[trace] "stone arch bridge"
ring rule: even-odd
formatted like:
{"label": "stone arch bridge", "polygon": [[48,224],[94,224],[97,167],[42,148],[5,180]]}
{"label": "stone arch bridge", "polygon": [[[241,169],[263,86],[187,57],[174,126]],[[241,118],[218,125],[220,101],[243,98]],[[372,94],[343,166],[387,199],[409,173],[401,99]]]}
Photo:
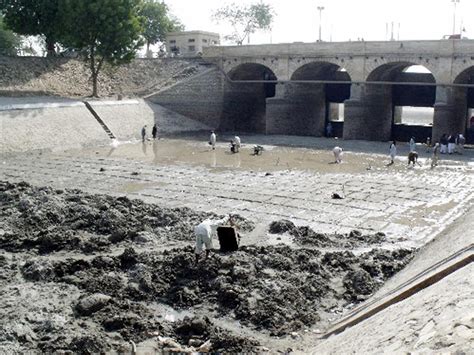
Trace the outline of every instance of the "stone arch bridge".
{"label": "stone arch bridge", "polygon": [[[226,89],[225,100],[239,112],[234,118],[227,117],[230,128],[272,134],[323,135],[326,124],[330,116],[330,103],[342,103],[344,108],[344,123],[334,122],[345,139],[387,140],[413,135],[424,140],[429,134],[436,140],[444,133],[464,133],[470,129],[470,118],[474,104],[474,40],[439,40],[435,41],[421,41],[310,43],[210,47],[205,50],[203,59],[217,65],[230,83]],[[397,106],[434,107],[433,121],[431,126],[404,128],[397,124]],[[405,71],[412,66],[422,66],[426,69],[421,72]]]}

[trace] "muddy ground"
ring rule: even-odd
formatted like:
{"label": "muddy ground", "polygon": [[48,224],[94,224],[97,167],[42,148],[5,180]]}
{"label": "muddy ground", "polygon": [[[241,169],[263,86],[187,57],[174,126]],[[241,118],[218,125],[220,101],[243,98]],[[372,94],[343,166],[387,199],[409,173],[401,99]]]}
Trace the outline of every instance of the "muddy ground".
{"label": "muddy ground", "polygon": [[[124,197],[92,195],[76,190],[60,190],[47,187],[33,187],[26,183],[0,183],[0,350],[8,353],[30,351],[95,353],[101,351],[121,352],[132,350],[132,341],[140,349],[183,351],[288,351],[292,347],[283,347],[276,339],[289,339],[297,345],[300,335],[320,326],[343,311],[366,299],[388,279],[405,266],[413,255],[413,250],[402,249],[386,250],[378,248],[385,239],[384,234],[365,235],[357,231],[342,235],[328,235],[282,220],[269,224],[269,231],[277,240],[282,233],[295,239],[294,245],[242,246],[239,251],[231,254],[212,253],[209,259],[194,262],[192,228],[205,218],[217,215],[196,212],[187,208],[169,209]],[[253,229],[254,223],[235,215],[242,237]],[[368,250],[355,254],[347,249]]]}

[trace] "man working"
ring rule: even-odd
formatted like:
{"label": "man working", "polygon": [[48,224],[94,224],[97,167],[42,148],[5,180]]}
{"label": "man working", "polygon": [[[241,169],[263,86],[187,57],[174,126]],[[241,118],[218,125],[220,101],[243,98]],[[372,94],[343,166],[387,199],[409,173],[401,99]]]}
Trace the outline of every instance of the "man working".
{"label": "man working", "polygon": [[415,163],[419,163],[417,162],[418,158],[418,153],[415,151],[410,151],[408,155],[408,164],[410,167],[410,163],[413,163],[413,166],[415,166]]}
{"label": "man working", "polygon": [[218,227],[223,225],[229,222],[232,227],[234,225],[233,221],[230,215],[220,219],[216,220],[208,219],[205,220],[195,227],[194,231],[196,239],[195,251],[196,261],[197,263],[199,260],[199,258],[203,250],[203,246],[205,246],[206,258],[209,256],[210,250],[212,247],[212,238],[216,233]]}
{"label": "man working", "polygon": [[337,146],[335,148],[334,146],[333,152],[335,159],[335,163],[338,164],[342,162],[343,150],[341,147]]}

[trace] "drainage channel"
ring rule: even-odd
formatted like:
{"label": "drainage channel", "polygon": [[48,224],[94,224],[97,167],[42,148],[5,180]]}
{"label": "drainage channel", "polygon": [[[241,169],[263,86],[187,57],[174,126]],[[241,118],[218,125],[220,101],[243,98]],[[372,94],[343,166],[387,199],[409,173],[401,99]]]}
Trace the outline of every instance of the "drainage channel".
{"label": "drainage channel", "polygon": [[456,271],[468,265],[474,261],[474,243],[454,253],[431,266],[407,281],[393,290],[366,304],[356,309],[350,313],[343,319],[334,324],[332,328],[320,338],[325,339],[335,334],[341,333],[346,329],[355,325],[367,319],[394,304],[402,301],[412,296],[418,292],[436,283]]}
{"label": "drainage channel", "polygon": [[100,117],[90,104],[89,102],[85,101],[83,101],[83,102],[88,110],[89,110],[94,117],[102,127],[107,134],[111,139],[115,139],[116,138],[114,134]]}

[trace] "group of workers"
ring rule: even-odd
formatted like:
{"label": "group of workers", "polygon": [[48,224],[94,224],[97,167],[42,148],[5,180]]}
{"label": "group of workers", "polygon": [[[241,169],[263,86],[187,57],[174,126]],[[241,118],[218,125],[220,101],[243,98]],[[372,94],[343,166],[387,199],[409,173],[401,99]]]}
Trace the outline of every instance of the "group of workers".
{"label": "group of workers", "polygon": [[[239,136],[234,136],[234,137],[230,142],[230,151],[233,153],[237,153],[240,151],[241,145],[241,140]],[[209,140],[209,145],[211,145],[213,151],[214,150],[215,150],[217,139],[216,135],[214,131],[211,131],[210,137]]]}
{"label": "group of workers", "polygon": [[[427,153],[431,150],[432,154],[431,161],[431,167],[433,168],[438,165],[439,158],[439,154],[452,154],[454,153],[463,154],[464,149],[464,145],[466,141],[462,134],[454,135],[449,135],[443,134],[439,142],[436,142],[432,147],[431,140],[428,136],[426,143]],[[408,166],[418,164],[418,158],[419,156],[416,150],[416,142],[414,137],[411,137],[409,143]],[[389,153],[391,161],[388,165],[393,165],[397,151],[396,142],[394,141],[390,144]]]}
{"label": "group of workers", "polygon": [[[208,257],[212,248],[212,239],[217,233],[219,227],[228,224],[234,229],[237,228],[230,215],[220,219],[213,220],[208,218],[195,227],[194,232],[196,240],[195,243],[195,254],[196,262],[198,262],[205,247],[205,257]],[[440,152],[442,154],[444,149],[450,154],[455,152],[462,154],[464,146],[465,140],[462,134],[458,134],[454,142],[454,146],[449,146],[451,137],[447,137],[446,148],[444,146],[444,137],[438,142],[431,146],[431,142],[428,138],[426,144],[428,150],[432,149],[432,158],[431,167],[437,166]],[[408,166],[418,164],[418,159],[419,156],[416,150],[416,142],[414,136],[409,140]],[[241,147],[241,142],[240,137],[236,136],[230,142],[230,149],[232,153],[238,153]],[[394,140],[390,145],[389,149],[390,161],[389,165],[394,164],[397,153],[397,145]],[[335,163],[338,164],[342,162],[343,154],[343,148],[337,146],[332,149],[335,159]],[[210,136],[209,143],[214,151],[217,139],[214,131],[212,131]],[[254,153],[258,154],[264,148],[259,146],[254,146]]]}

